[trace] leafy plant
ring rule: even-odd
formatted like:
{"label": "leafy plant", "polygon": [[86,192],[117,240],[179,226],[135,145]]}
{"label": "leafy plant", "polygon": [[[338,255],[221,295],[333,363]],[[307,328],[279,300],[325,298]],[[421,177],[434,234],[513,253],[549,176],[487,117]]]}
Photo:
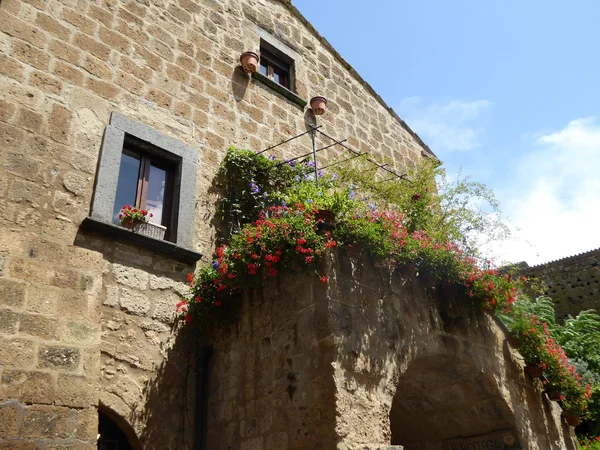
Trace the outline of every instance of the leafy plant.
{"label": "leafy plant", "polygon": [[125,205],[121,210],[118,216],[121,225],[132,225],[142,223],[147,223],[148,219],[153,217],[153,214],[144,209],[133,208],[129,205]]}

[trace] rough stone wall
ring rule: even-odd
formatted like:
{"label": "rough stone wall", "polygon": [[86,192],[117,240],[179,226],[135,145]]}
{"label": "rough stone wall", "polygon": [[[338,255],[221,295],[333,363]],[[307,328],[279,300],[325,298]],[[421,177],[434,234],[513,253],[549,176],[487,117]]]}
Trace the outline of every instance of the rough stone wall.
{"label": "rough stone wall", "polygon": [[352,259],[340,252],[328,261],[326,271],[330,281],[326,286],[310,275],[287,278],[254,293],[245,301],[240,322],[220,330],[214,344],[210,380],[208,448],[220,449],[292,450],[312,448],[350,450],[376,450],[394,444],[409,450],[440,450],[443,440],[460,436],[474,436],[505,429],[514,429],[522,447],[527,450],[576,449],[573,432],[560,418],[560,407],[546,398],[538,382],[525,375],[519,355],[509,347],[501,330],[491,317],[473,311],[467,300],[452,297],[426,285],[413,275],[406,278],[367,259]]}
{"label": "rough stone wall", "polygon": [[588,252],[535,266],[523,268],[522,273],[526,276],[542,280],[549,287],[544,293],[554,300],[557,318],[562,319],[566,318],[569,314],[575,316],[582,310],[593,309],[600,312],[600,248]]}
{"label": "rough stone wall", "polygon": [[[327,114],[318,120],[325,132],[359,149],[390,157],[398,170],[422,157],[423,145],[373,94],[369,87],[303,22],[288,2],[265,0],[176,0],[154,1],[114,0],[4,0],[0,1],[0,263],[0,448],[95,449],[97,406],[118,418],[135,445],[145,448],[189,448],[193,426],[194,374],[187,369],[194,356],[193,338],[180,337],[173,328],[173,309],[190,266],[106,237],[81,231],[80,224],[89,213],[102,137],[111,112],[117,111],[198,149],[199,155],[195,233],[196,250],[209,254],[213,249],[215,195],[210,191],[214,173],[229,144],[258,150],[305,131],[306,111],[236,69],[241,51],[259,48],[258,25],[295,50],[300,57],[296,65],[296,91],[301,98],[324,94],[330,101]],[[307,136],[275,154],[296,155],[310,146]],[[323,159],[341,150],[322,152]]]}

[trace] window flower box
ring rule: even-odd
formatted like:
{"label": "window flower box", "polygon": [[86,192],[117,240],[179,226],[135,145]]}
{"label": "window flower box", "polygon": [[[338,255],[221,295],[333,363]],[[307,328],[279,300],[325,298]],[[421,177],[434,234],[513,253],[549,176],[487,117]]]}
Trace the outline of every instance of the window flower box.
{"label": "window flower box", "polygon": [[161,225],[155,224],[148,222],[143,223],[123,224],[124,227],[129,229],[135,233],[141,234],[155,239],[162,240],[164,239],[166,233],[167,227]]}

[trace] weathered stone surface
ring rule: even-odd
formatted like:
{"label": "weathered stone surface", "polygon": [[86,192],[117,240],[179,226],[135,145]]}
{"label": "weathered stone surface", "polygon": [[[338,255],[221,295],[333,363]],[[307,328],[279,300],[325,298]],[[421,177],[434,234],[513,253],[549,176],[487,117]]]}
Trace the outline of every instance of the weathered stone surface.
{"label": "weathered stone surface", "polygon": [[62,370],[75,370],[78,368],[81,356],[80,351],[78,348],[52,346],[41,346],[39,350],[38,361],[39,359],[39,367],[46,368],[54,368]]}
{"label": "weathered stone surface", "polygon": [[13,281],[1,278],[0,281],[0,303],[6,305],[15,307],[22,306],[25,300],[25,291],[26,285],[23,283]]}
{"label": "weathered stone surface", "polygon": [[[530,380],[524,378],[522,365],[508,347],[502,332],[491,318],[474,313],[468,304],[455,300],[442,302],[434,290],[426,289],[419,279],[408,280],[384,269],[373,267],[369,261],[332,257],[328,263],[329,282],[325,285],[317,281],[304,282],[301,290],[295,278],[283,279],[277,286],[269,285],[245,299],[240,324],[222,331],[214,344],[211,382],[220,387],[209,393],[208,443],[210,447],[225,448],[228,444],[218,437],[231,421],[237,424],[230,440],[243,448],[336,448],[340,450],[398,448],[442,448],[442,441],[459,436],[476,436],[514,428],[519,440],[537,450],[550,448],[575,449],[572,431],[561,422],[559,408],[549,402]],[[342,270],[349,262],[354,270]],[[456,319],[448,320],[450,310]]]}
{"label": "weathered stone surface", "polygon": [[0,359],[3,365],[10,367],[31,367],[33,363],[34,349],[34,344],[29,340],[17,338],[13,339],[0,338]]}
{"label": "weathered stone surface", "polygon": [[30,406],[25,409],[21,429],[20,436],[28,438],[63,439],[73,436],[73,426],[69,409],[55,406]]}
{"label": "weathered stone surface", "polygon": [[0,333],[11,334],[15,334],[18,329],[18,323],[19,317],[18,313],[8,309],[2,308],[0,310]]}
{"label": "weathered stone surface", "polygon": [[8,402],[0,402],[0,439],[13,438],[17,437],[22,414],[22,407],[15,401]]}
{"label": "weathered stone surface", "polygon": [[569,314],[576,316],[581,310],[594,309],[600,312],[600,248],[588,252],[539,265],[531,267],[527,267],[526,263],[521,263],[522,268],[521,273],[525,276],[542,281],[546,284],[547,288],[544,293],[553,299],[557,318],[563,321]]}
{"label": "weathered stone surface", "polygon": [[143,290],[147,288],[149,276],[147,272],[131,267],[126,266],[119,264],[113,264],[113,270],[117,283],[139,290]]}
{"label": "weathered stone surface", "polygon": [[57,384],[55,397],[57,405],[63,405],[68,407],[81,408],[97,405],[98,399],[98,386],[96,380],[82,376],[63,374],[59,374]]}
{"label": "weathered stone surface", "polygon": [[19,399],[24,402],[30,403],[49,404],[54,401],[54,381],[52,375],[48,373],[7,369],[2,374],[0,388],[0,398],[6,398]]}
{"label": "weathered stone surface", "polygon": [[119,300],[121,308],[126,311],[132,314],[141,316],[145,315],[149,312],[151,304],[146,295],[135,290],[126,288],[121,288]]}

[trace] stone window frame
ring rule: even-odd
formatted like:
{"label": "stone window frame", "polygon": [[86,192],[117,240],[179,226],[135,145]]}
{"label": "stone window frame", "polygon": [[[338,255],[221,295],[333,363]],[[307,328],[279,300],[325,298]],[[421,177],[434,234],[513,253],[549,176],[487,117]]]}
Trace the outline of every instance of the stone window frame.
{"label": "stone window frame", "polygon": [[297,63],[301,59],[299,54],[287,45],[283,43],[261,28],[257,26],[256,31],[260,42],[259,49],[264,49],[288,64],[290,68],[289,73],[289,81],[290,89],[289,89],[270,78],[257,71],[252,74],[253,80],[262,83],[292,102],[303,108],[309,103],[295,93],[296,73],[295,75]]}
{"label": "stone window frame", "polygon": [[[201,255],[193,250],[197,174],[198,168],[198,151],[190,146],[155,130],[149,126],[145,125],[116,112],[111,112],[109,123],[106,127],[101,147],[90,215],[82,224],[83,228],[137,244],[190,264],[200,259]],[[178,159],[179,193],[178,205],[174,205],[176,209],[177,227],[174,242],[165,241],[134,233],[112,222],[121,159],[126,135],[131,136],[151,145],[168,157]]]}

